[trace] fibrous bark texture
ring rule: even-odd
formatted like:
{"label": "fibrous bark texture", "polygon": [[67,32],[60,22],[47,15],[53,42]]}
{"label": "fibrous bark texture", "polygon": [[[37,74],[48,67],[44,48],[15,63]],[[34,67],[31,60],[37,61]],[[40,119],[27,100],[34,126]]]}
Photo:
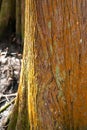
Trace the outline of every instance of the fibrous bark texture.
{"label": "fibrous bark texture", "polygon": [[[87,130],[87,71],[86,73],[87,67],[87,50],[86,29],[86,25],[87,17],[86,19],[87,9],[87,4],[86,0],[30,0],[26,0],[25,7],[25,33],[24,48],[22,68],[17,100],[8,129],[9,130],[39,130]],[[14,124],[14,128],[12,127]]]}

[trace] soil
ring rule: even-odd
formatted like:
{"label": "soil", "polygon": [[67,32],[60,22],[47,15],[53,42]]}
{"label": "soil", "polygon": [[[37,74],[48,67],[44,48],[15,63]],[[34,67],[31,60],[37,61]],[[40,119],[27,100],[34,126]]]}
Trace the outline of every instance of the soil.
{"label": "soil", "polygon": [[[6,38],[0,41],[0,130],[6,130],[8,122],[8,118],[11,112],[14,105],[14,101],[13,103],[12,101],[16,96],[17,91],[19,82],[21,66],[22,58],[22,48],[21,44],[22,44],[20,39],[14,36],[16,35],[12,34],[9,38]],[[7,104],[9,107],[6,107]],[[9,103],[10,105],[8,105]]]}

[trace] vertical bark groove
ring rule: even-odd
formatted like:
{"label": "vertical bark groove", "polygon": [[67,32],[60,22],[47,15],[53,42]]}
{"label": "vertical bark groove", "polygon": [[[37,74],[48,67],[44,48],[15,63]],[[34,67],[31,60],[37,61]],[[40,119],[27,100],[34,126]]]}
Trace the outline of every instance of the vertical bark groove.
{"label": "vertical bark groove", "polygon": [[[83,0],[43,0],[45,1],[37,0],[26,0],[25,7],[25,34],[23,60],[21,75],[19,89],[18,93],[19,97],[18,117],[17,122],[16,130],[20,129],[24,130],[24,123],[29,125],[25,127],[25,129],[36,130],[83,130],[87,130],[87,87],[86,89],[87,84],[86,79],[87,81],[87,71],[86,73],[87,65],[87,56],[86,21],[87,4],[86,0],[82,1]],[[25,120],[21,119],[21,115],[23,112],[23,119],[25,118]],[[84,101],[84,106],[83,104]],[[27,120],[26,118],[27,115]]]}

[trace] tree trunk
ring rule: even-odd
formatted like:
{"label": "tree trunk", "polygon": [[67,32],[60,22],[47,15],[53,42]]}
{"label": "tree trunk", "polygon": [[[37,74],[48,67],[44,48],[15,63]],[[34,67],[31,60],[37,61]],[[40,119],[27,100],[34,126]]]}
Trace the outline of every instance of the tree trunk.
{"label": "tree trunk", "polygon": [[16,34],[19,38],[21,34],[21,0],[16,0]]}
{"label": "tree trunk", "polygon": [[[12,32],[16,34],[17,38],[22,38],[22,42],[24,39],[24,11],[25,5],[24,0],[7,0],[9,1],[5,0],[0,0],[0,37],[5,34],[5,30],[6,32],[8,28],[9,31],[8,32],[11,30],[13,29],[11,28],[15,28],[15,30],[14,30],[15,32]],[[14,23],[14,25],[10,25],[12,24],[13,21]]]}
{"label": "tree trunk", "polygon": [[5,34],[5,31],[10,21],[10,20],[14,19],[15,15],[15,0],[1,0],[0,3],[0,38],[3,34],[4,32]]}
{"label": "tree trunk", "polygon": [[75,0],[58,0],[60,1],[54,0],[43,0],[45,1],[37,0],[26,0],[25,7],[25,32],[24,47],[23,60],[21,72],[20,83],[16,102],[9,125],[8,130],[67,130],[87,130],[87,81],[86,83],[87,77],[87,71],[86,73],[87,65],[87,54],[86,31],[86,24],[87,4],[86,0],[82,1],[82,0],[77,1]]}
{"label": "tree trunk", "polygon": [[16,0],[16,36],[22,39],[23,42],[24,38],[24,20],[25,22],[24,17],[25,19],[24,15],[25,5],[25,1],[23,0]]}
{"label": "tree trunk", "polygon": [[25,0],[21,0],[21,33],[22,41],[24,41],[24,33],[25,21],[25,13],[24,15],[25,11]]}

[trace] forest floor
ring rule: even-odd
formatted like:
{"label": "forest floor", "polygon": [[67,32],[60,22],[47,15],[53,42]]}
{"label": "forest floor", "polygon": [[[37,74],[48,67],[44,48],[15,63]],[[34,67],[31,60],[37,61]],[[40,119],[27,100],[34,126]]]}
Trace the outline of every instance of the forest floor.
{"label": "forest floor", "polygon": [[21,67],[22,57],[22,49],[20,40],[15,37],[15,35],[11,35],[10,37],[5,40],[1,40],[0,43],[0,130],[6,130],[8,123],[8,118],[11,112],[14,105],[14,100],[17,94],[17,92],[19,81]]}

